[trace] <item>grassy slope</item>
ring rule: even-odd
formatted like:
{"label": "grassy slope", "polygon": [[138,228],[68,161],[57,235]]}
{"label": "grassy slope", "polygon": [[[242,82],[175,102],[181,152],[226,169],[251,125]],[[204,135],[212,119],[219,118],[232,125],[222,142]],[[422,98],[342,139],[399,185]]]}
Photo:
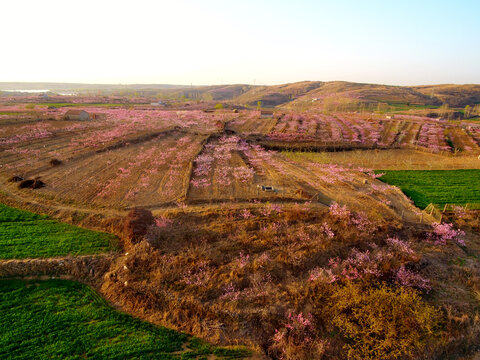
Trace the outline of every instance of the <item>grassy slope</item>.
{"label": "grassy slope", "polygon": [[400,171],[386,171],[386,174],[380,178],[380,180],[399,187],[405,194],[411,198],[418,207],[424,208],[431,203],[440,205],[449,204],[455,204],[480,203],[480,170],[435,170],[431,171],[423,170],[402,170]]}
{"label": "grassy slope", "polygon": [[48,217],[13,208],[0,204],[0,259],[46,257],[50,257],[68,255],[92,254],[109,250],[114,239],[112,235],[93,231],[73,226],[49,219]]}
{"label": "grassy slope", "polygon": [[190,350],[182,350],[185,343],[189,340],[187,335],[165,328],[156,326],[116,311],[87,286],[75,282],[60,280],[37,281],[1,280],[0,285],[0,358],[5,359],[119,359],[133,358],[138,359],[201,359],[197,355],[217,354],[232,358],[240,358],[249,354],[245,349],[230,349],[214,348],[196,339],[189,342]]}

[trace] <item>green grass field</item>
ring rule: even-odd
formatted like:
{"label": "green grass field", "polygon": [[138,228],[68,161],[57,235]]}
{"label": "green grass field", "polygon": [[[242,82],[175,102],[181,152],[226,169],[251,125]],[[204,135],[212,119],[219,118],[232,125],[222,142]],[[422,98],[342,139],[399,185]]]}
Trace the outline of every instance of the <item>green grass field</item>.
{"label": "green grass field", "polygon": [[440,106],[430,105],[409,104],[403,103],[388,103],[389,107],[389,111],[396,112],[400,112],[407,111],[412,109],[416,110],[421,109],[438,109],[439,107]]}
{"label": "green grass field", "polygon": [[480,204],[480,170],[408,170],[392,171],[375,171],[378,173],[382,172],[387,173],[379,179],[391,185],[399,187],[404,193],[414,201],[415,205],[423,209],[431,203],[439,205],[450,204],[464,205],[468,203],[477,205]]}
{"label": "green grass field", "polygon": [[31,281],[13,280],[0,280],[0,359],[177,359],[207,359],[208,354],[214,354],[224,359],[244,358],[249,355],[249,351],[243,348],[217,348],[195,338],[190,339],[188,335],[151,324],[115,310],[111,307],[91,289],[80,283],[64,280]]}
{"label": "green grass field", "polygon": [[114,235],[89,230],[77,227],[50,219],[47,216],[35,214],[27,211],[17,209],[0,204],[0,259],[46,257],[50,257],[68,255],[75,255],[92,254],[107,251],[114,248],[115,239]]}

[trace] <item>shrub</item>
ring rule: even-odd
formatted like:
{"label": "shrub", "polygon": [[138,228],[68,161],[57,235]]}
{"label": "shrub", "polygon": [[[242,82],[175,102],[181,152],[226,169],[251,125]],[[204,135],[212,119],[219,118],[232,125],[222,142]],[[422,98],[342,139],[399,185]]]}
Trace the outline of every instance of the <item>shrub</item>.
{"label": "shrub", "polygon": [[62,161],[57,159],[51,159],[49,162],[50,165],[53,166],[57,166],[62,164]]}
{"label": "shrub", "polygon": [[271,355],[275,356],[281,359],[296,359],[294,360],[304,359],[321,358],[324,354],[329,341],[321,339],[315,326],[313,317],[310,313],[305,315],[301,313],[296,313],[288,312],[284,326],[280,330],[276,329],[273,338],[273,344],[269,350]]}
{"label": "shrub", "polygon": [[362,288],[361,286],[350,283],[343,287],[336,287],[331,298],[331,304],[330,308],[332,324],[338,328],[347,341],[345,347],[349,359],[396,359],[402,357],[412,358],[419,356],[427,346],[439,341],[439,331],[440,315],[435,308],[425,303],[415,290],[405,288],[393,289],[385,286]]}
{"label": "shrub", "polygon": [[124,221],[123,228],[123,234],[125,239],[133,244],[140,242],[147,233],[148,229],[156,222],[150,210],[139,208],[133,208],[127,215]]}
{"label": "shrub", "polygon": [[24,178],[22,176],[18,175],[14,175],[8,179],[8,182],[20,182],[24,180]]}
{"label": "shrub", "polygon": [[18,186],[21,189],[27,188],[36,189],[41,188],[45,186],[45,183],[39,179],[37,178],[33,179],[29,179],[21,181],[20,182]]}
{"label": "shrub", "polygon": [[445,223],[438,223],[436,222],[432,224],[433,231],[427,235],[427,238],[432,241],[437,245],[445,245],[449,242],[455,242],[465,247],[465,243],[462,237],[466,234],[462,230],[454,229],[453,224]]}
{"label": "shrub", "polygon": [[216,109],[220,109],[219,110],[224,108],[223,104],[219,103],[217,103],[214,108]]}

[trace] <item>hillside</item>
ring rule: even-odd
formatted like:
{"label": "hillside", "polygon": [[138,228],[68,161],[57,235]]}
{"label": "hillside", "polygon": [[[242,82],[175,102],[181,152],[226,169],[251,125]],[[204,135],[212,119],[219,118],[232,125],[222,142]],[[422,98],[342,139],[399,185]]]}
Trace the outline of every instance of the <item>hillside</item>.
{"label": "hillside", "polygon": [[25,89],[49,89],[53,92],[68,91],[74,91],[80,93],[100,93],[119,94],[125,96],[143,96],[167,99],[226,102],[235,105],[257,106],[259,100],[263,107],[281,107],[299,110],[322,108],[341,105],[350,106],[347,110],[356,110],[355,106],[363,103],[372,106],[379,103],[396,104],[407,104],[436,107],[447,103],[450,107],[464,107],[468,105],[472,106],[480,103],[480,85],[454,85],[450,84],[421,86],[393,86],[389,85],[357,83],[342,81],[323,82],[319,81],[304,81],[299,82],[268,86],[264,85],[260,86],[241,84],[202,86],[170,85],[158,84],[130,84],[124,85],[49,83],[28,83],[0,82],[0,90]]}
{"label": "hillside", "polygon": [[422,93],[440,100],[442,103],[446,103],[450,106],[455,107],[463,107],[467,105],[477,104],[480,103],[480,85],[471,84],[463,85],[457,85],[448,84],[444,85],[424,86],[413,87],[415,90]]}

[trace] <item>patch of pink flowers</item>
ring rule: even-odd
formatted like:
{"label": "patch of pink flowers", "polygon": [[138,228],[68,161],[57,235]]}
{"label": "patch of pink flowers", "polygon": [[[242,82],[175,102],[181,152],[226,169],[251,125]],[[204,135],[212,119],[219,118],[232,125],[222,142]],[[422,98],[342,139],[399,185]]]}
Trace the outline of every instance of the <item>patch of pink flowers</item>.
{"label": "patch of pink flowers", "polygon": [[330,227],[326,222],[324,222],[321,227],[321,231],[330,239],[334,238],[335,234]]}
{"label": "patch of pink flowers", "polygon": [[397,271],[395,277],[395,281],[402,286],[413,287],[429,292],[432,288],[429,280],[424,278],[419,274],[413,272],[413,271],[406,269],[403,264]]}
{"label": "patch of pink flowers", "polygon": [[465,242],[464,241],[463,236],[465,236],[465,232],[458,229],[454,229],[453,224],[445,223],[438,223],[436,222],[432,224],[433,231],[427,234],[428,240],[433,241],[437,245],[445,245],[449,242],[455,242],[460,245],[465,246]]}

